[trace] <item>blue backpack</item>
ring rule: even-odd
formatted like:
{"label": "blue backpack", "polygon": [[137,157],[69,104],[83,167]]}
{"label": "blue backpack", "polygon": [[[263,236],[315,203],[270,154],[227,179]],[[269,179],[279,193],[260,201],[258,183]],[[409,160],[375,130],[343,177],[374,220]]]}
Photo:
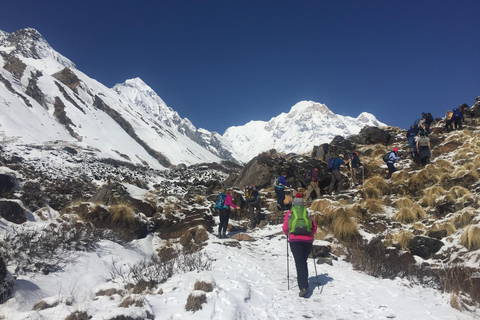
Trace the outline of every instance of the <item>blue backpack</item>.
{"label": "blue backpack", "polygon": [[453,108],[453,112],[452,119],[459,119],[461,118],[461,114],[459,110],[457,109],[459,108],[455,108],[454,110]]}
{"label": "blue backpack", "polygon": [[328,162],[327,167],[328,171],[333,171],[334,163],[335,158],[332,158],[332,157],[328,159]]}
{"label": "blue backpack", "polygon": [[310,170],[308,171],[304,174],[304,179],[306,184],[309,184],[312,180],[312,171]]}
{"label": "blue backpack", "polygon": [[217,197],[217,198],[216,202],[215,207],[217,210],[221,210],[225,208],[225,204],[226,194],[224,193],[220,193]]}

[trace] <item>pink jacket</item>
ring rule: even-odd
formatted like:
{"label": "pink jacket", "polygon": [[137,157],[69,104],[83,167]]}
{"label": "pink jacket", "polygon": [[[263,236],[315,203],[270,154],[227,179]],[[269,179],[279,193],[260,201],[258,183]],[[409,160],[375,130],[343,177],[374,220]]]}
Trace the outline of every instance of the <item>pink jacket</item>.
{"label": "pink jacket", "polygon": [[232,208],[238,209],[238,208],[232,201],[232,197],[231,195],[227,193],[226,196],[225,200],[224,205],[234,207]]}
{"label": "pink jacket", "polygon": [[[294,242],[313,242],[313,236],[316,232],[317,231],[317,227],[315,223],[312,218],[312,229],[311,233],[300,235],[290,234],[289,237],[289,241]],[[288,235],[289,233],[289,229],[288,224],[289,216],[291,212],[291,210],[286,213],[283,224],[283,230],[284,234]]]}

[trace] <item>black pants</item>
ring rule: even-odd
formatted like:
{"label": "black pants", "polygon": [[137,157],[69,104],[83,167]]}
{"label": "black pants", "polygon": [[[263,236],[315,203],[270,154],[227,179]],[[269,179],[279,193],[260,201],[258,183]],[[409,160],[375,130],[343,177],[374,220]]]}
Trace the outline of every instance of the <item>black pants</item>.
{"label": "black pants", "polygon": [[460,119],[456,119],[452,120],[454,121],[454,126],[455,130],[462,130],[462,120],[460,117]]}
{"label": "black pants", "polygon": [[254,228],[260,221],[261,208],[260,203],[260,201],[257,197],[254,201],[248,202],[248,208],[250,216],[251,222],[251,228]]}
{"label": "black pants", "polygon": [[290,248],[293,255],[296,267],[297,275],[297,283],[300,290],[304,289],[308,289],[308,269],[307,260],[309,255],[312,250],[312,243],[306,242],[290,242]]}
{"label": "black pants", "polygon": [[220,219],[220,222],[218,228],[218,232],[219,236],[221,234],[225,235],[226,234],[226,230],[228,226],[230,211],[230,209],[229,208],[225,208],[221,210],[220,211],[219,215]]}
{"label": "black pants", "polygon": [[285,198],[285,192],[283,187],[277,186],[276,188],[275,186],[275,191],[277,198],[277,202],[279,206],[280,206],[282,210],[285,210],[285,206],[284,202]]}
{"label": "black pants", "polygon": [[389,170],[388,172],[387,179],[390,179],[392,175],[396,170],[397,172],[397,170],[394,165],[393,163],[389,162],[387,162],[388,170]]}

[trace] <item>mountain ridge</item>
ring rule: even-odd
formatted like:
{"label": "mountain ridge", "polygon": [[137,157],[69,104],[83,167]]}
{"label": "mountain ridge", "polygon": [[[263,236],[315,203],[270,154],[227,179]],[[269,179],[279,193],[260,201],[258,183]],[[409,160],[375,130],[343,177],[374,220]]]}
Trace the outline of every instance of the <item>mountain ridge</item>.
{"label": "mountain ridge", "polygon": [[139,77],[133,78],[109,88],[77,69],[74,63],[54,50],[36,29],[26,28],[13,33],[0,32],[0,54],[1,74],[0,96],[4,100],[2,104],[2,134],[6,137],[13,137],[24,143],[44,143],[59,140],[68,142],[80,149],[88,146],[97,151],[97,156],[111,158],[160,169],[175,166],[183,163],[188,165],[205,162],[218,162],[224,160],[245,163],[260,153],[274,148],[281,152],[310,152],[314,146],[331,140],[335,134],[345,136],[356,133],[365,125],[383,126],[373,115],[363,113],[355,119],[334,114],[326,105],[311,101],[302,101],[293,106],[289,113],[283,113],[267,121],[252,121],[242,126],[228,128],[223,135],[201,128],[196,128],[188,118],[183,118],[163,101],[161,97]]}

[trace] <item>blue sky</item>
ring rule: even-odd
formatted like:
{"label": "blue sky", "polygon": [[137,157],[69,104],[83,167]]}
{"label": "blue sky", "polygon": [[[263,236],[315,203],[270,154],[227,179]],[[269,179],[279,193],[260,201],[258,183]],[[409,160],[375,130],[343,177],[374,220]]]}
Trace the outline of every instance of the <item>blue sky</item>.
{"label": "blue sky", "polygon": [[267,120],[289,110],[296,102],[310,100],[326,104],[334,113],[356,117],[363,111],[373,113],[380,121],[406,129],[423,111],[430,112],[436,117],[442,117],[446,111],[465,103],[471,106],[480,92],[480,1],[409,0],[347,1],[298,0],[294,1],[177,0],[173,1],[99,1],[17,0],[3,3],[0,12],[0,30],[11,32],[27,27],[37,28],[53,48],[74,62],[78,69],[109,87],[135,77],[140,77],[171,107],[183,117],[189,118],[195,126],[222,133],[230,126],[242,125],[251,120]]}

